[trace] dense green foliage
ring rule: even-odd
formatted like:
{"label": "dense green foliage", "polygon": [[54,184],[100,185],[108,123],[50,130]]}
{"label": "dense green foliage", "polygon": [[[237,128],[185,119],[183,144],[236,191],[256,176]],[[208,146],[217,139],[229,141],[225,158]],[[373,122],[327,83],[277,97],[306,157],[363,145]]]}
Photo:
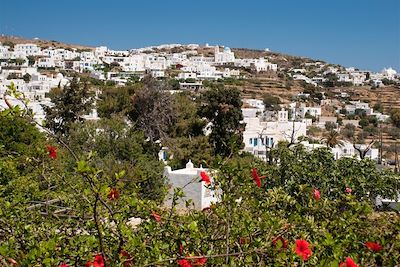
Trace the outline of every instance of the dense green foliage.
{"label": "dense green foliage", "polygon": [[114,115],[118,114],[125,115],[129,112],[131,106],[130,97],[134,94],[136,87],[130,86],[124,87],[111,87],[107,88],[107,87],[103,88],[102,93],[97,101],[97,109],[98,113],[101,118],[110,118]]}
{"label": "dense green foliage", "polygon": [[[186,211],[161,205],[165,190],[161,163],[157,161],[158,143],[152,143],[141,130],[117,116],[95,122],[72,122],[63,142],[50,132],[46,134],[39,132],[29,113],[13,107],[0,112],[0,266],[12,266],[15,261],[17,266],[59,266],[63,263],[73,266],[83,266],[97,256],[106,260],[101,266],[178,266],[179,260],[195,261],[201,258],[207,266],[337,266],[349,256],[360,266],[396,266],[400,259],[400,218],[397,212],[375,209],[373,201],[377,195],[392,199],[400,189],[400,177],[390,171],[377,170],[374,161],[345,158],[335,161],[328,148],[306,151],[300,144],[289,147],[283,143],[271,151],[272,160],[269,165],[247,154],[227,153],[235,156],[215,159],[211,158],[210,147],[205,136],[193,126],[199,123],[195,105],[177,112],[180,130],[171,128],[166,130],[172,142],[181,146],[173,152],[185,154],[177,158],[194,157],[198,163],[205,161],[215,171],[209,170],[212,182],[207,187],[216,191],[220,201],[204,211],[191,209],[190,201]],[[209,106],[201,106],[206,110],[211,109],[240,118],[236,108],[238,98],[234,92],[210,92],[206,94]],[[296,251],[297,240],[306,240],[312,253],[304,260]],[[366,242],[376,242],[380,246],[374,251],[367,247]],[[238,125],[229,120],[214,118],[228,126]],[[175,189],[174,201],[184,196],[180,189]],[[211,101],[211,96],[219,97],[223,107]],[[192,151],[205,152],[210,156],[196,155]],[[182,94],[179,103],[186,103],[186,97]],[[183,164],[178,160],[174,164]]]}
{"label": "dense green foliage", "polygon": [[69,85],[62,88],[55,88],[50,92],[50,97],[54,106],[49,107],[45,106],[43,107],[46,113],[46,124],[49,129],[56,134],[62,136],[68,134],[70,127],[74,122],[83,120],[82,116],[89,112],[92,105],[91,93],[89,91],[88,84],[81,84],[76,77],[72,79]]}

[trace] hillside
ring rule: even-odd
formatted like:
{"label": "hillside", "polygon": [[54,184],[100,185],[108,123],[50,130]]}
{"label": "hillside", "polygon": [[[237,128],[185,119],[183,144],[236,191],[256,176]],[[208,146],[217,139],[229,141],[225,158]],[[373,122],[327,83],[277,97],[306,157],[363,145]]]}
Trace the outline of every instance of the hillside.
{"label": "hillside", "polygon": [[11,36],[0,35],[0,43],[5,43],[10,42],[14,44],[31,43],[36,44],[42,48],[53,47],[57,48],[72,49],[74,48],[80,50],[84,49],[85,50],[90,49],[88,50],[92,50],[95,48],[87,45],[68,44],[61,42],[53,40],[52,40],[30,39],[21,37]]}
{"label": "hillside", "polygon": [[372,103],[372,106],[378,102],[381,102],[386,113],[390,112],[390,110],[395,109],[400,109],[400,99],[399,95],[400,91],[400,86],[386,86],[373,89],[367,86],[361,87],[354,87],[346,88],[345,90],[354,93],[353,100],[360,100],[366,102]]}
{"label": "hillside", "polygon": [[[279,96],[284,103],[289,102],[293,96],[305,90],[304,82],[294,80],[287,76],[288,71],[292,68],[301,68],[305,66],[305,63],[321,62],[327,66],[336,66],[343,69],[343,66],[330,64],[319,60],[269,51],[247,48],[232,48],[236,58],[267,58],[270,62],[278,65],[279,72],[262,72],[258,73],[249,69],[241,69],[242,74],[244,75],[245,79],[238,83],[229,84],[225,83],[228,87],[235,87],[241,90],[243,98],[260,98],[266,93]],[[385,86],[372,90],[370,86],[351,86],[349,87],[340,87],[340,91],[347,92],[352,96],[353,100],[360,100],[370,102],[373,106],[376,102],[381,101],[386,112],[393,108],[400,108],[400,98],[397,96],[400,88],[393,86]],[[58,48],[84,50],[92,50],[95,48],[85,45],[69,44],[53,40],[30,39],[21,37],[0,35],[0,43],[11,43],[15,44],[26,43],[33,43],[38,45],[42,48],[53,47]],[[209,57],[214,55],[214,46],[200,46],[197,50],[197,54]],[[152,52],[175,53],[185,51],[184,47],[175,47],[170,49],[164,48],[160,49],[154,48]],[[331,88],[319,89],[328,92]],[[234,68],[230,64],[225,67]]]}

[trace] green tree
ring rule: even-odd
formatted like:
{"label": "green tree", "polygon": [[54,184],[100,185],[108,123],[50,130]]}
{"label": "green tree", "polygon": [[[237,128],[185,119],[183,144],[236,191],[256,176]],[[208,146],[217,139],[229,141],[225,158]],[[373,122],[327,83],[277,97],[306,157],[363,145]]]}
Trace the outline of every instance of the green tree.
{"label": "green tree", "polygon": [[198,112],[198,102],[195,98],[195,96],[187,92],[182,93],[177,93],[172,95],[172,103],[173,109],[176,113],[175,124],[171,125],[168,131],[168,136],[173,138],[176,137],[185,137],[189,138],[204,135],[203,130],[206,125],[206,121],[199,116]]}
{"label": "green tree", "polygon": [[24,64],[26,60],[22,58],[16,58],[15,63],[17,64],[15,65],[20,65]]}
{"label": "green tree", "polygon": [[363,128],[369,125],[369,121],[368,118],[364,117],[359,121],[359,125]]}
{"label": "green tree", "polygon": [[338,132],[334,130],[332,130],[328,132],[324,140],[328,148],[329,147],[334,148],[335,146],[343,144],[342,143],[341,139],[340,141],[340,136]]}
{"label": "green tree", "polygon": [[263,102],[266,110],[280,110],[280,108],[279,104],[281,104],[279,97],[274,96],[270,94],[264,94],[263,97]]}
{"label": "green tree", "polygon": [[395,109],[391,111],[390,116],[391,119],[393,123],[396,127],[400,128],[400,109]]}
{"label": "green tree", "polygon": [[124,172],[124,188],[129,191],[135,192],[144,198],[153,200],[162,201],[164,196],[164,189],[163,164],[158,159],[159,146],[146,141],[143,132],[135,130],[120,118],[116,117],[108,119],[102,119],[99,121],[92,121],[77,122],[72,125],[69,134],[69,145],[78,155],[87,155],[95,150],[97,156],[92,159],[92,166],[102,170],[106,176],[111,177],[116,173]]}
{"label": "green tree", "polygon": [[170,166],[174,169],[180,168],[184,168],[187,162],[191,160],[195,166],[199,166],[208,167],[211,165],[213,158],[213,151],[207,136],[196,136],[194,137],[182,137],[170,138],[166,139],[164,145],[168,148],[167,152],[168,158],[167,157],[168,166]]}
{"label": "green tree", "polygon": [[27,74],[24,74],[22,78],[23,78],[23,79],[27,84],[31,79],[31,75],[29,73],[25,73]]}
{"label": "green tree", "polygon": [[125,117],[131,109],[132,104],[131,102],[131,98],[136,90],[140,87],[136,85],[132,86],[116,87],[117,86],[109,87],[104,87],[96,102],[96,105],[99,116],[103,118],[110,118],[115,115],[119,114]]}
{"label": "green tree", "polygon": [[336,123],[329,121],[328,120],[325,124],[325,128],[327,131],[331,131],[337,128],[337,127]]}
{"label": "green tree", "polygon": [[89,90],[88,84],[81,84],[75,76],[68,85],[63,88],[55,88],[51,90],[50,97],[54,106],[43,106],[46,116],[46,127],[56,134],[62,136],[68,134],[70,127],[74,122],[83,120],[82,116],[86,114],[92,107],[92,95]]}
{"label": "green tree", "polygon": [[36,60],[37,59],[33,56],[27,56],[28,61],[28,65],[31,66],[33,66],[35,64]]}
{"label": "green tree", "polygon": [[350,140],[354,137],[355,131],[355,126],[352,124],[346,124],[344,128],[341,130],[341,134],[346,138]]}
{"label": "green tree", "polygon": [[373,110],[375,110],[377,112],[383,113],[384,109],[383,105],[382,105],[381,101],[379,101],[373,106]]}
{"label": "green tree", "polygon": [[206,117],[211,124],[211,128],[210,141],[213,147],[214,153],[215,155],[228,156],[235,154],[243,147],[243,138],[242,133],[244,125],[241,122],[243,118],[241,109],[242,103],[240,96],[240,91],[234,88],[227,88],[219,87],[217,88],[208,90],[204,94],[202,104],[199,111],[201,116]]}

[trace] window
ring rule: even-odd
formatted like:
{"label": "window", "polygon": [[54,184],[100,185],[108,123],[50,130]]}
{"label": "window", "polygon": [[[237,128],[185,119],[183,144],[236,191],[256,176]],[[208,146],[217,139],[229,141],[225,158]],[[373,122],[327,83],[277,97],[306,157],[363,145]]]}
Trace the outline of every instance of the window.
{"label": "window", "polygon": [[258,142],[258,138],[254,138],[254,146],[257,146]]}
{"label": "window", "polygon": [[249,139],[249,144],[252,145],[252,138]]}
{"label": "window", "polygon": [[274,140],[271,136],[271,138],[268,138],[267,145],[268,143],[268,147],[272,147],[273,145]]}

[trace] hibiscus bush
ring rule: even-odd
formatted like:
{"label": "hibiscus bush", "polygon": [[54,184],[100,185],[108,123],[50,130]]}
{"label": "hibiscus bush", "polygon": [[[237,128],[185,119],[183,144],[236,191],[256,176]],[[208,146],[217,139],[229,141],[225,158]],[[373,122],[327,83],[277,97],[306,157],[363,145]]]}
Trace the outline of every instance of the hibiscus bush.
{"label": "hibiscus bush", "polygon": [[[132,182],[132,173],[120,169],[125,158],[116,160],[119,167],[113,174],[111,166],[101,169],[112,160],[98,159],[106,152],[90,151],[76,153],[76,148],[49,134],[40,133],[28,115],[15,108],[0,112],[0,224],[0,266],[262,266],[396,266],[400,261],[400,218],[396,211],[376,210],[372,201],[377,195],[392,197],[399,189],[400,176],[388,171],[381,171],[369,160],[342,159],[335,161],[329,151],[324,149],[307,151],[300,146],[289,148],[283,145],[272,151],[275,160],[270,165],[245,154],[231,158],[217,159],[209,173],[201,173],[200,178],[209,188],[219,192],[220,201],[201,211],[193,209],[189,200],[185,211],[180,210],[174,205],[165,208],[155,197],[146,197],[142,190],[143,182]],[[146,185],[162,186],[163,182],[153,181],[161,177],[135,168],[135,174],[145,176]],[[126,140],[123,150],[129,152],[134,162],[137,156]],[[183,196],[183,190],[175,189],[174,204]],[[103,147],[93,143],[94,148]]]}

